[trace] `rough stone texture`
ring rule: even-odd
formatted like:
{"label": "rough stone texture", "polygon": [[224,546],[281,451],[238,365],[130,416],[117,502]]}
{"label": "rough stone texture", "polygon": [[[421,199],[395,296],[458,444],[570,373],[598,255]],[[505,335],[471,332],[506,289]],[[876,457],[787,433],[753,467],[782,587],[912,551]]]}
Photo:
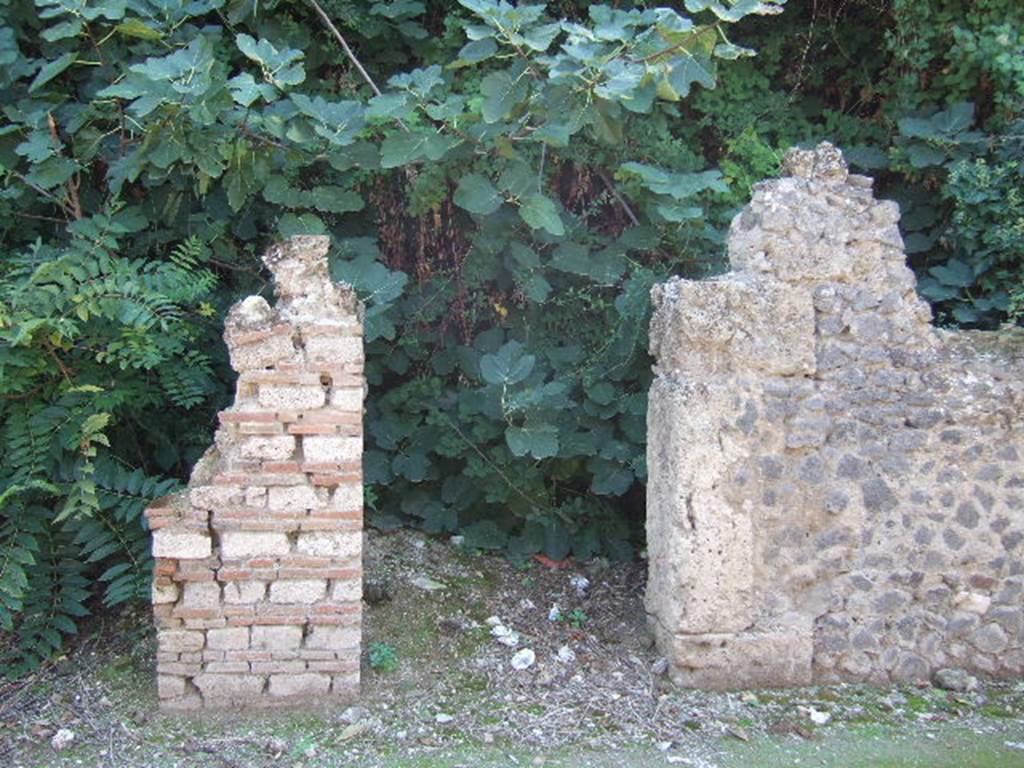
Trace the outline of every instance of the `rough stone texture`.
{"label": "rough stone texture", "polygon": [[1024,337],[1018,332],[952,332],[934,329],[905,260],[895,204],[874,199],[870,179],[848,174],[840,152],[825,143],[815,150],[791,152],[784,165],[789,176],[757,185],[753,200],[734,220],[728,242],[732,273],[702,283],[676,279],[655,287],[650,349],[657,361],[648,412],[648,614],[675,681],[688,686],[723,688],[846,680],[925,681],[949,669],[992,677],[1024,675]]}
{"label": "rough stone texture", "polygon": [[362,587],[362,395],[364,390],[361,310],[351,289],[329,280],[326,257],[330,242],[324,237],[298,237],[268,251],[263,260],[274,275],[278,304],[273,309],[263,297],[249,297],[231,308],[224,333],[233,367],[239,373],[235,405],[221,413],[215,444],[196,465],[187,490],[160,500],[147,510],[156,562],[152,595],[158,634],[158,693],[162,708],[179,710],[213,706],[256,707],[321,701],[326,694],[346,700],[358,694]]}

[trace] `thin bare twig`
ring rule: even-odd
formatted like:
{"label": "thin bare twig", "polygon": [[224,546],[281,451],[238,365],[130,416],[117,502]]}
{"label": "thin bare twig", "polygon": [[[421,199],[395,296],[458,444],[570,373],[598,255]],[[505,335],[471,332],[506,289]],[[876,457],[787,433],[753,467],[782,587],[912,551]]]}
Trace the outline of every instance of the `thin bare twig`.
{"label": "thin bare twig", "polygon": [[618,191],[611,180],[603,169],[597,168],[596,173],[605,185],[609,192],[615,197],[634,226],[638,226],[640,222],[623,196]]}
{"label": "thin bare twig", "polygon": [[[332,34],[342,47],[347,57],[373,91],[375,95],[380,96],[382,92],[356,56],[344,37],[330,18],[316,0],[307,0]],[[396,118],[396,122],[408,133],[409,129],[401,119]]]}
{"label": "thin bare twig", "polygon": [[[76,220],[81,220],[84,216],[78,193],[79,180],[69,179],[66,184],[73,215]],[[63,143],[60,138],[58,128],[56,121],[51,113],[47,114],[51,136],[55,144],[63,148]]]}

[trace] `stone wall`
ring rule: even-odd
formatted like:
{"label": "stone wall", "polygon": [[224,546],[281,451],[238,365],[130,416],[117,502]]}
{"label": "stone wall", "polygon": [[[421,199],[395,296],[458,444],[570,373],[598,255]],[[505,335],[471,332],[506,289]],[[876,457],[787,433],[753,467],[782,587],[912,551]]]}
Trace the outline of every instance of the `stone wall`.
{"label": "stone wall", "polygon": [[1018,332],[947,332],[931,327],[929,307],[915,294],[915,279],[905,263],[896,203],[874,200],[869,179],[849,174],[840,153],[825,143],[813,151],[793,151],[785,161],[785,177],[758,185],[752,201],[733,221],[729,243],[730,273],[708,281],[673,280],[655,288],[650,344],[657,366],[648,412],[648,546],[650,571],[646,605],[656,637],[677,683],[714,688],[807,684],[816,681],[922,681],[949,667],[993,677],[1024,674],[1024,562],[1021,543],[1024,538],[1024,340]]}
{"label": "stone wall", "polygon": [[216,706],[262,706],[354,696],[358,692],[362,579],[362,413],[364,393],[361,311],[352,290],[328,279],[327,237],[298,237],[268,251],[263,260],[274,276],[278,303],[274,309],[261,297],[252,296],[233,306],[226,321],[225,339],[238,377],[235,404],[221,413],[214,445],[196,465],[186,491],[161,500],[147,510],[156,562],[153,595],[158,641],[158,692],[162,708],[181,709]]}

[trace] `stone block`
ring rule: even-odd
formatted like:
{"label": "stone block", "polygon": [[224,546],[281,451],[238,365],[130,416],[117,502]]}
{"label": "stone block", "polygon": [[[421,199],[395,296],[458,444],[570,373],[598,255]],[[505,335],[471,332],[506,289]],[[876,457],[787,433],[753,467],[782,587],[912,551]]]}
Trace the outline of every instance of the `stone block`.
{"label": "stone block", "polygon": [[222,533],[220,539],[221,553],[224,558],[244,558],[266,556],[277,556],[286,554],[291,550],[286,533],[269,532],[229,531]]}
{"label": "stone block", "polygon": [[331,684],[331,678],[328,674],[306,673],[300,674],[275,674],[270,676],[268,693],[272,697],[282,698],[287,697],[306,697],[311,698],[325,694],[329,691]]}
{"label": "stone block", "polygon": [[259,625],[252,627],[251,646],[254,650],[286,651],[298,649],[302,643],[303,631],[301,627],[289,625]]}
{"label": "stone block", "polygon": [[299,512],[309,509],[316,509],[321,506],[321,502],[314,488],[309,486],[280,486],[268,488],[267,506],[273,510]]}
{"label": "stone block", "polygon": [[174,603],[178,600],[179,594],[179,587],[176,583],[168,581],[162,582],[158,580],[154,580],[151,593],[151,601],[154,605],[158,605]]}
{"label": "stone block", "polygon": [[179,676],[165,675],[157,675],[157,685],[158,697],[162,699],[176,698],[184,695],[186,690],[185,683],[185,678]]}
{"label": "stone block", "polygon": [[297,551],[307,555],[337,559],[346,559],[359,556],[361,552],[362,532],[318,531],[299,533],[296,545]]}
{"label": "stone block", "polygon": [[334,366],[363,361],[363,347],[362,338],[355,336],[339,336],[315,335],[304,338],[306,354],[309,360],[316,363],[326,363]]}
{"label": "stone block", "polygon": [[153,532],[153,557],[185,560],[183,559],[201,559],[209,557],[212,552],[212,544],[210,535],[204,532],[166,527]]}
{"label": "stone block", "polygon": [[746,273],[732,273],[723,277],[697,281],[675,279],[655,287],[651,292],[655,308],[650,329],[650,349],[659,370],[672,375],[691,375],[701,381],[718,375],[755,371],[778,375],[804,375],[815,371],[815,315],[810,291],[783,283],[770,277]]}
{"label": "stone block", "polygon": [[207,648],[213,650],[240,650],[249,648],[249,627],[229,627],[223,628],[211,629],[207,631]]}
{"label": "stone block", "polygon": [[265,678],[257,675],[241,674],[221,674],[203,673],[193,678],[193,683],[201,692],[205,703],[214,703],[218,702],[242,704],[251,703],[262,693],[265,686]]}
{"label": "stone block", "polygon": [[351,482],[347,482],[339,485],[335,488],[331,496],[330,507],[333,509],[351,511],[361,510],[363,506],[363,487],[361,483]]}
{"label": "stone block", "polygon": [[361,413],[363,409],[364,397],[364,391],[362,387],[336,387],[332,389],[330,396],[330,405],[344,411],[354,413]]}
{"label": "stone block", "polygon": [[207,610],[219,608],[221,599],[221,587],[219,583],[208,581],[189,582],[184,585],[182,605],[188,609],[196,609]]}
{"label": "stone block", "polygon": [[223,597],[225,604],[250,604],[264,599],[266,591],[266,583],[258,581],[232,581],[224,584]]}
{"label": "stone block", "polygon": [[362,599],[363,589],[362,579],[358,578],[352,579],[334,580],[331,591],[331,600],[338,603],[358,601]]}
{"label": "stone block", "polygon": [[361,640],[361,630],[357,627],[341,627],[322,625],[318,625],[313,627],[305,643],[305,648],[320,650],[358,650]]}
{"label": "stone block", "polygon": [[287,411],[316,409],[324,406],[326,399],[326,392],[322,386],[307,385],[263,384],[259,386],[258,399],[260,406],[269,409]]}
{"label": "stone block", "polygon": [[245,459],[265,461],[282,461],[291,457],[295,449],[295,438],[290,435],[279,435],[275,436],[259,436],[247,437],[239,442],[239,455]]}
{"label": "stone block", "polygon": [[675,683],[684,687],[717,690],[730,690],[763,687],[788,687],[809,685],[812,681],[812,667],[813,647],[812,634],[808,632],[758,632],[726,634],[679,635],[667,639],[671,678]]}
{"label": "stone block", "polygon": [[326,580],[282,580],[271,583],[269,595],[270,601],[274,603],[292,603],[311,604],[323,598],[326,593]]}
{"label": "stone block", "polygon": [[181,630],[160,630],[157,635],[159,652],[193,652],[202,650],[205,644],[205,633],[201,631]]}
{"label": "stone block", "polygon": [[286,334],[275,334],[257,342],[241,345],[228,345],[232,369],[239,372],[262,369],[271,367],[281,362],[297,359],[297,353],[290,336]]}
{"label": "stone block", "polygon": [[232,486],[200,485],[189,490],[189,501],[192,506],[199,509],[210,510],[220,509],[231,505],[240,503],[242,499],[242,490],[238,487]]}
{"label": "stone block", "polygon": [[308,436],[303,439],[303,452],[306,462],[317,464],[324,463],[342,463],[358,461],[362,454],[362,439],[355,437],[321,435],[323,436]]}

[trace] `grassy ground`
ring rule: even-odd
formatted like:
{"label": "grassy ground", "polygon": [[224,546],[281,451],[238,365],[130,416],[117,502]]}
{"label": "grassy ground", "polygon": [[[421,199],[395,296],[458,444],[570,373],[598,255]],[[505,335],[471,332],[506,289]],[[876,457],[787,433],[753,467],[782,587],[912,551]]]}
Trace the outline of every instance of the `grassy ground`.
{"label": "grassy ground", "polygon": [[[343,706],[276,713],[209,713],[187,717],[162,715],[157,710],[153,680],[153,635],[146,610],[100,617],[66,656],[16,684],[0,684],[0,767],[102,766],[224,768],[357,766],[361,768],[480,768],[542,765],[569,768],[638,768],[678,765],[694,768],[773,768],[777,766],[821,766],[845,768],[1024,768],[1024,683],[993,685],[966,695],[924,687],[823,686],[789,691],[714,693],[674,690],[657,671],[657,655],[644,631],[641,566],[601,566],[566,572],[516,567],[503,560],[455,551],[446,545],[402,533],[372,538],[367,560],[368,576],[386,585],[392,599],[367,608],[365,647],[384,642],[394,653],[394,670],[373,669],[365,653],[363,694],[355,710]],[[527,671],[514,671],[508,664],[514,649],[496,643],[485,620],[494,615],[521,634],[520,646],[535,649],[538,662]],[[51,742],[60,728],[75,732],[71,746],[57,752]],[[585,596],[575,590],[570,577],[586,573],[592,582]],[[423,575],[445,585],[434,592],[410,586]],[[550,621],[552,603],[574,620]],[[573,649],[571,662],[555,658],[562,647]]]}

